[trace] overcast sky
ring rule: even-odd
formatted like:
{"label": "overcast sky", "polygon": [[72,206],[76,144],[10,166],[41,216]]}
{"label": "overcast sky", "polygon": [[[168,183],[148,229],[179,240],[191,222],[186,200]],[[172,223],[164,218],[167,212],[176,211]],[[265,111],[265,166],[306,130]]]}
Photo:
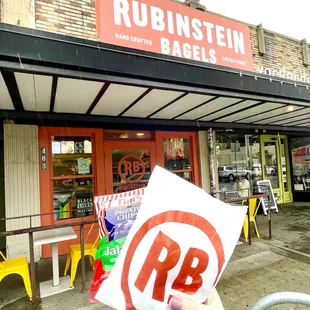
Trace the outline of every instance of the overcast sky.
{"label": "overcast sky", "polygon": [[276,32],[281,33],[296,39],[301,40],[305,38],[310,42],[310,0],[200,0],[202,4],[204,4],[208,10],[246,22],[256,25],[262,23],[265,28]]}

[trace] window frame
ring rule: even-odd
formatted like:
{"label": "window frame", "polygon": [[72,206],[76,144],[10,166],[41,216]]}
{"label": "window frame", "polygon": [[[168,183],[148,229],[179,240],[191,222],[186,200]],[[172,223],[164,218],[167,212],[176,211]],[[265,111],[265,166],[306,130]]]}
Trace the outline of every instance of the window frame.
{"label": "window frame", "polygon": [[[45,148],[46,152],[46,163],[47,167],[44,171],[41,166],[42,160],[41,156],[39,156],[40,166],[40,171],[39,175],[40,179],[40,197],[41,213],[50,213],[54,212],[54,202],[53,204],[54,196],[53,190],[54,188],[53,181],[57,180],[89,178],[92,179],[93,191],[93,196],[105,194],[104,173],[103,148],[103,129],[83,128],[59,127],[39,127],[39,151],[41,154],[41,148]],[[76,137],[80,136],[85,137],[90,137],[92,144],[92,173],[85,175],[78,175],[58,176],[54,177],[53,168],[52,139],[52,136]],[[69,218],[68,219],[54,220],[54,214],[41,216],[41,225],[49,225],[57,223],[72,223],[80,221],[83,218],[96,218],[95,210],[95,206],[93,206],[94,210],[94,214],[90,216]]]}
{"label": "window frame", "polygon": [[165,169],[164,148],[164,139],[169,139],[173,138],[182,139],[188,139],[190,144],[190,149],[191,169],[171,170],[170,172],[174,173],[181,172],[191,172],[191,183],[201,187],[201,183],[199,167],[199,160],[198,156],[199,152],[198,147],[198,141],[197,143],[198,136],[196,132],[183,132],[177,131],[179,132],[171,131],[156,131],[155,134],[157,160],[157,164]]}

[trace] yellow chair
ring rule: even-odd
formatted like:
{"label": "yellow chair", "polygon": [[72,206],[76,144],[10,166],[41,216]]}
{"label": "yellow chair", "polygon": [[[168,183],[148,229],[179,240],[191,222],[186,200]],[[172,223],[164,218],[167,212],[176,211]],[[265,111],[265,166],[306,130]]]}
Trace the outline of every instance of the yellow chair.
{"label": "yellow chair", "polygon": [[26,257],[21,257],[8,260],[6,258],[0,250],[0,257],[2,257],[4,261],[0,262],[0,283],[7,275],[16,274],[20,275],[23,279],[26,291],[31,301],[32,299],[32,293],[30,277],[29,272],[28,263]]}
{"label": "yellow chair", "polygon": [[[68,255],[67,256],[66,264],[64,274],[66,276],[71,262],[70,283],[70,287],[73,287],[73,283],[75,279],[77,267],[79,262],[81,258],[81,248],[80,244],[76,244],[70,246]],[[89,256],[89,260],[92,267],[94,270],[94,263],[97,247],[98,249],[99,241],[99,233],[94,243],[93,244],[89,243],[87,243],[88,238],[93,228],[93,223],[85,240],[84,247],[84,254],[85,256]]]}
{"label": "yellow chair", "polygon": [[[250,223],[252,222],[254,225],[257,237],[260,238],[256,222],[255,218],[257,213],[258,207],[256,207],[257,203],[257,198],[250,198],[249,201],[248,211],[250,215]],[[243,226],[244,236],[246,240],[247,243],[248,239],[248,215],[246,215]]]}

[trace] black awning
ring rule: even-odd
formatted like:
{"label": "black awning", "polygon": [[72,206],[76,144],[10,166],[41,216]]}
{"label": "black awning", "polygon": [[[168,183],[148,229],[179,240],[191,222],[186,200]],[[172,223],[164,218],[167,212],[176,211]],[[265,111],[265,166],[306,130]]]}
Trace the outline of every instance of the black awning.
{"label": "black awning", "polygon": [[179,129],[220,128],[243,128],[249,130],[261,129],[262,130],[304,132],[310,131],[310,123],[307,116],[310,111],[310,90],[304,85],[297,86],[291,82],[272,81],[264,76],[249,72],[241,72],[237,70],[137,51],[107,45],[94,41],[86,40],[4,24],[0,24],[0,42],[5,42],[0,49],[0,118],[24,119],[29,122],[55,123],[68,120],[88,126],[88,123],[102,123],[114,126],[150,126],[156,128],[174,127]]}
{"label": "black awning", "polygon": [[1,44],[0,55],[2,60],[9,58],[20,64],[21,68],[23,63],[48,65],[61,69],[67,68],[80,71],[99,72],[124,77],[168,83],[174,83],[188,86],[229,91],[237,91],[251,95],[262,95],[277,98],[296,100],[310,103],[310,91],[305,85],[298,86],[290,81],[280,82],[252,72],[243,72],[233,69],[182,59],[154,54],[108,45],[95,41],[81,39],[0,23],[0,40]]}

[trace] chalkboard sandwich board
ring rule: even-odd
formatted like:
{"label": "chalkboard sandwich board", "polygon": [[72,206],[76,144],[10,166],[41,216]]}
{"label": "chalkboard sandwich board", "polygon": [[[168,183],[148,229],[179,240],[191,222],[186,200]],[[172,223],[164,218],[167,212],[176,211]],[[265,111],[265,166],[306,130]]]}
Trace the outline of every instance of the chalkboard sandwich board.
{"label": "chalkboard sandwich board", "polygon": [[264,214],[267,215],[268,210],[276,210],[277,213],[278,211],[278,207],[275,199],[270,180],[262,180],[260,181],[256,181],[256,185],[254,189],[255,193],[258,194],[271,194],[270,196],[262,197],[261,202]]}

